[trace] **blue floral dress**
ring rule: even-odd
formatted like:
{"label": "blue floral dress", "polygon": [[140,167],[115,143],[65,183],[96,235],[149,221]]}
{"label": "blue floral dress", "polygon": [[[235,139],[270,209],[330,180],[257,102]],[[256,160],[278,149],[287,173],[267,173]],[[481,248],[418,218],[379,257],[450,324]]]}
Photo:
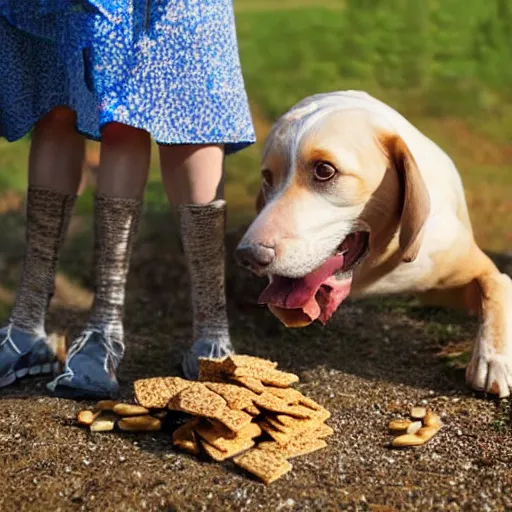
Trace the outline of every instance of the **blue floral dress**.
{"label": "blue floral dress", "polygon": [[195,144],[224,143],[228,154],[255,142],[255,137],[239,59],[232,0],[0,0],[0,136],[12,141],[22,138],[41,117],[58,105],[69,106],[77,112],[77,129],[92,139],[101,140],[100,130],[105,123],[116,121],[146,130],[160,144]]}

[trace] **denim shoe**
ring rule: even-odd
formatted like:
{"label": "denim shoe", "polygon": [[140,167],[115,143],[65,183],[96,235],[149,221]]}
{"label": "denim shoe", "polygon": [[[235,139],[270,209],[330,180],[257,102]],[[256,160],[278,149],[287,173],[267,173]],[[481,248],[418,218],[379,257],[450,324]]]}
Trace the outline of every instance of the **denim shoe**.
{"label": "denim shoe", "polygon": [[116,371],[124,353],[124,344],[117,342],[113,342],[103,330],[94,328],[87,328],[82,333],[72,344],[67,355],[63,373],[50,382],[47,386],[54,396],[77,399],[93,399],[116,398],[119,392],[119,386],[116,376]]}
{"label": "denim shoe", "polygon": [[59,368],[59,364],[55,359],[55,350],[46,342],[46,337],[24,331],[16,327],[12,323],[0,330],[0,388],[5,387],[26,376],[33,375],[47,374],[57,372]]}

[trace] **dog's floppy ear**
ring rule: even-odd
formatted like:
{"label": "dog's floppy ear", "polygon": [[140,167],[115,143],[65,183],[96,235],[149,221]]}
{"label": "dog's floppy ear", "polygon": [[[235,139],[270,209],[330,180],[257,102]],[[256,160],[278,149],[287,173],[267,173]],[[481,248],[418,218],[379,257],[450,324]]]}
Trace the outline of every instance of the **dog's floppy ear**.
{"label": "dog's floppy ear", "polygon": [[416,259],[422,242],[424,226],[430,212],[430,198],[427,189],[416,162],[408,147],[401,137],[397,136],[386,137],[384,142],[392,164],[396,170],[402,187],[403,201],[400,226],[399,243],[403,261],[410,262]]}

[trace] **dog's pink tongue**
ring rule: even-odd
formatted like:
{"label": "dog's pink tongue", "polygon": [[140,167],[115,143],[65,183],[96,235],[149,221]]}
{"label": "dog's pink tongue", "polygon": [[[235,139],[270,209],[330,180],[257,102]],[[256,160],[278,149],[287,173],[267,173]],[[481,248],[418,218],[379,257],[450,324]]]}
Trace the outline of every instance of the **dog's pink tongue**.
{"label": "dog's pink tongue", "polygon": [[272,281],[262,293],[259,298],[259,304],[270,304],[281,308],[292,309],[302,309],[312,318],[318,317],[319,311],[319,307],[315,299],[315,296],[321,285],[343,267],[344,258],[342,254],[330,258],[322,265],[314,271],[302,278],[291,278],[279,276],[274,276]]}

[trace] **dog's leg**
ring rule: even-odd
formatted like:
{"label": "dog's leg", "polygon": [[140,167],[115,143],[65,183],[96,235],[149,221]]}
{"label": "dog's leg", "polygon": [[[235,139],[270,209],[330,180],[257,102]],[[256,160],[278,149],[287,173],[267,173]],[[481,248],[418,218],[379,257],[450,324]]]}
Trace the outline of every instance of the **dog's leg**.
{"label": "dog's leg", "polygon": [[467,311],[468,310],[472,313],[478,313],[480,310],[480,289],[476,281],[473,281],[466,285],[458,287],[439,290],[431,290],[422,293],[417,296],[422,306],[431,307],[441,307]]}
{"label": "dog's leg", "polygon": [[472,314],[481,314],[481,291],[476,279],[464,285],[443,289],[435,289],[420,293],[417,297],[423,306],[432,307],[443,307],[466,311]]}
{"label": "dog's leg", "polygon": [[491,261],[480,250],[480,258],[488,261],[481,266],[481,270],[475,279],[480,291],[481,309],[481,324],[470,362],[466,370],[466,383],[474,389],[497,395],[501,398],[509,396],[512,388],[512,281],[509,276],[500,273]]}
{"label": "dog's leg", "polygon": [[466,382],[471,388],[504,397],[509,396],[512,385],[512,280],[506,275],[501,273],[490,259],[475,244],[463,260],[458,262],[457,269],[443,282],[441,287],[417,295],[423,305],[446,307],[465,310],[480,317],[481,321],[478,337],[474,345],[471,359],[466,371]]}

